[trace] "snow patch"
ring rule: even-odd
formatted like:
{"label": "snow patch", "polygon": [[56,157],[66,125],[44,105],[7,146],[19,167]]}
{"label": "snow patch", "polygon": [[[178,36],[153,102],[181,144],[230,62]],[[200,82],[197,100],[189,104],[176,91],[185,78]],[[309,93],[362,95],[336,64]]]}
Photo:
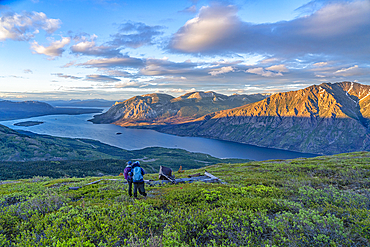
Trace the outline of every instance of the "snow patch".
{"label": "snow patch", "polygon": [[356,105],[359,103],[357,102],[350,97],[347,91],[346,93],[347,97],[353,101]]}
{"label": "snow patch", "polygon": [[353,88],[353,82],[351,82],[351,86],[349,90],[346,92],[350,92]]}

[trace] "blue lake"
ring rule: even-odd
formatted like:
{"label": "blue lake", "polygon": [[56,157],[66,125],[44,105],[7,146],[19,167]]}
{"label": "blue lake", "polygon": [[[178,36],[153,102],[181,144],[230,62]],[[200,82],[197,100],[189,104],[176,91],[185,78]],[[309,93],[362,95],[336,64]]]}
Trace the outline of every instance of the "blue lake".
{"label": "blue lake", "polygon": [[[219,158],[242,158],[256,160],[281,159],[285,159],[301,157],[315,157],[317,155],[266,148],[232,142],[196,137],[181,137],[157,132],[152,130],[134,129],[126,128],[110,124],[94,124],[88,121],[94,114],[83,114],[81,115],[53,115],[6,121],[0,121],[1,124],[16,130],[25,130],[40,134],[45,134],[54,136],[74,138],[85,138],[97,140],[103,143],[129,150],[140,149],[147,147],[152,147],[179,148],[194,152],[206,153]],[[14,126],[14,123],[18,123],[24,121],[41,121],[45,123],[28,127],[18,126]],[[118,135],[116,133],[123,133]]]}

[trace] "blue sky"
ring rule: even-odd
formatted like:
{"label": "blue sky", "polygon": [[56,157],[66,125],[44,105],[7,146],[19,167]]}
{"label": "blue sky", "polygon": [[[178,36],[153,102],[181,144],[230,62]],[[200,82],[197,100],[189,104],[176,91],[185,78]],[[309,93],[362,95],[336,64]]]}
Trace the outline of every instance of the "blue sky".
{"label": "blue sky", "polygon": [[213,91],[229,95],[235,93],[245,94],[277,92],[295,90],[324,82],[354,81],[370,85],[370,0],[328,0],[296,1],[286,0],[279,1],[267,0],[203,1],[191,0],[166,1],[69,0],[14,0],[0,1],[0,98],[24,100],[77,99],[100,99],[117,100],[154,92],[171,94],[175,96],[191,91]]}

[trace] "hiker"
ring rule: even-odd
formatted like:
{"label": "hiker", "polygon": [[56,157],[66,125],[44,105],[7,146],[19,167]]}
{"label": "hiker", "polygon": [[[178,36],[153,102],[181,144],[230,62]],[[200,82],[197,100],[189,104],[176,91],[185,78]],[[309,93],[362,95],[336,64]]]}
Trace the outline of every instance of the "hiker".
{"label": "hiker", "polygon": [[132,167],[131,173],[134,185],[134,198],[137,198],[137,190],[139,190],[139,193],[145,197],[148,195],[145,192],[143,174],[144,176],[145,172],[140,166],[140,165],[139,161],[135,161]]}
{"label": "hiker", "polygon": [[124,170],[124,176],[128,183],[128,193],[131,198],[132,195],[132,182],[133,184],[132,175],[131,177],[130,173],[132,169],[132,161],[128,161],[127,164],[127,165]]}

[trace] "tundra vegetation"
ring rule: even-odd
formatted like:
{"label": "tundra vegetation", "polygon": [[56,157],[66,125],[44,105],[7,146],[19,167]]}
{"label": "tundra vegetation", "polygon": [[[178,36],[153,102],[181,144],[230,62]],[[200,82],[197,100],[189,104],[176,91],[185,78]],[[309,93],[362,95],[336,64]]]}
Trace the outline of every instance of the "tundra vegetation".
{"label": "tundra vegetation", "polygon": [[[137,200],[128,197],[124,180],[106,180],[74,190],[67,188],[80,186],[102,178],[93,177],[56,179],[38,176],[28,179],[2,181],[0,187],[0,246],[370,246],[370,168],[370,152],[358,152],[332,156],[287,160],[275,160],[234,164],[219,164],[180,173],[175,172],[176,177],[185,177],[190,174],[207,171],[223,180],[226,184],[213,184],[195,183],[147,187],[148,197]],[[148,174],[145,179],[155,179],[158,174]],[[121,177],[106,177],[102,177],[120,179]]]}

